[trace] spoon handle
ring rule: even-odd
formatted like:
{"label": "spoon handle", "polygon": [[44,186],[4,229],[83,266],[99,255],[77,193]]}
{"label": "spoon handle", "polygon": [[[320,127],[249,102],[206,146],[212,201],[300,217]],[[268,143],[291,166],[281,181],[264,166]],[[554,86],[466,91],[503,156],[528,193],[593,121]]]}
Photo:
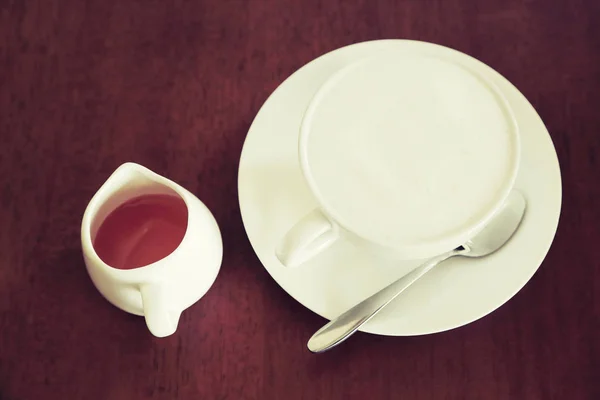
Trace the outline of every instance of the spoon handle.
{"label": "spoon handle", "polygon": [[362,301],[327,324],[320,329],[312,336],[308,342],[308,347],[311,352],[320,353],[330,349],[344,341],[349,337],[406,289],[441,262],[453,256],[460,254],[460,251],[453,250],[438,256],[434,257],[373,295]]}

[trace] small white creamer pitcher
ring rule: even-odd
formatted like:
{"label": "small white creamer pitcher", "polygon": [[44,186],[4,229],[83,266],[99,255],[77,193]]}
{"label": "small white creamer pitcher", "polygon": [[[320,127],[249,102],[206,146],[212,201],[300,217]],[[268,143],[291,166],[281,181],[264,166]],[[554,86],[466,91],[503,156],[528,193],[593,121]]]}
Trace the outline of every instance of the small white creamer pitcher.
{"label": "small white creamer pitcher", "polygon": [[[173,334],[176,330],[181,313],[201,298],[215,281],[220,268],[223,253],[222,240],[218,226],[213,216],[206,206],[191,193],[179,185],[135,163],[125,163],[114,172],[92,198],[84,213],[81,229],[82,249],[87,270],[95,286],[109,302],[127,312],[145,317],[146,323],[151,333],[159,338]],[[153,194],[164,194],[178,196],[185,202],[188,213],[187,229],[179,246],[168,256],[148,265],[133,269],[119,269],[111,267],[101,260],[94,248],[93,243],[100,226],[109,214],[122,204],[135,197]]]}

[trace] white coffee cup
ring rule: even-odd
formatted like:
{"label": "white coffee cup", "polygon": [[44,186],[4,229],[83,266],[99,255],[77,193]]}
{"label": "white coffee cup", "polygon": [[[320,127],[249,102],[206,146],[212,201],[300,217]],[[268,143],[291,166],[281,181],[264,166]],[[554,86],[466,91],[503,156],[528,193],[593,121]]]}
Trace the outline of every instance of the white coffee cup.
{"label": "white coffee cup", "polygon": [[[163,177],[140,165],[133,163],[124,163],[114,172],[93,197],[85,210],[81,227],[81,239],[84,258],[88,273],[97,289],[110,303],[127,312],[145,317],[146,324],[153,335],[160,337],[171,335],[176,331],[181,313],[201,298],[214,283],[221,265],[223,250],[220,232],[214,217],[205,205],[191,193],[176,183]],[[117,269],[107,264],[99,257],[94,248],[94,241],[99,228],[108,215],[120,205],[133,198],[149,194],[165,194],[179,197],[184,201],[187,208],[188,220],[186,232],[178,247],[169,255],[151,264],[133,269]]]}
{"label": "white coffee cup", "polygon": [[276,250],[276,255],[285,266],[297,266],[307,261],[341,238],[351,240],[381,255],[403,259],[416,259],[436,255],[460,246],[485,226],[502,204],[512,189],[518,170],[520,154],[519,130],[510,105],[495,85],[486,78],[472,71],[460,59],[478,62],[465,55],[450,60],[419,54],[379,54],[353,63],[333,74],[317,91],[304,114],[299,134],[299,158],[305,181],[319,204],[286,233]]}

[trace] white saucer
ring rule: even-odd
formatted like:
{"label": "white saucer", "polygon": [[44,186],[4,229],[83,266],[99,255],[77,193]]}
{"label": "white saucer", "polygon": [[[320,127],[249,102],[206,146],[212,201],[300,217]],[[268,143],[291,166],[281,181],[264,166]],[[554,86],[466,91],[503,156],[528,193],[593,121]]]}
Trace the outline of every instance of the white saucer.
{"label": "white saucer", "polygon": [[279,285],[304,306],[325,318],[332,319],[418,265],[421,261],[391,261],[363,252],[348,243],[338,243],[303,266],[293,269],[283,267],[275,256],[275,247],[286,232],[304,215],[317,205],[303,178],[298,161],[298,136],[301,119],[310,99],[322,83],[335,71],[359,58],[382,51],[418,52],[454,60],[483,74],[500,88],[513,109],[520,128],[522,149],[519,173],[515,185],[527,198],[528,208],[523,223],[511,241],[496,254],[480,259],[453,259],[432,271],[363,327],[362,331],[378,334],[402,336],[434,333],[464,325],[488,314],[506,302],[522,288],[539,267],[550,247],[557,228],[561,204],[561,177],[556,152],[545,126],[529,102],[510,82],[486,65],[462,53],[430,43],[401,40],[382,40],[351,45],[323,55],[301,68],[280,85],[265,103],[254,120],[245,142],[240,162],[238,187],[241,212],[247,234],[256,253],[267,270]]}

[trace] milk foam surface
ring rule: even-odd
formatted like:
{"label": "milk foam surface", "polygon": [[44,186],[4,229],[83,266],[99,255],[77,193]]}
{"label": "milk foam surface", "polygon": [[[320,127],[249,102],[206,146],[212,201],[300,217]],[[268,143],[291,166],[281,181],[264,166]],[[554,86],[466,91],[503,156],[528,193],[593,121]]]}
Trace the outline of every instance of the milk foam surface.
{"label": "milk foam surface", "polygon": [[501,191],[509,179],[515,156],[515,129],[504,105],[487,83],[461,66],[439,59],[415,56],[410,58],[369,61],[354,65],[338,74],[315,99],[316,108],[306,118],[310,131],[306,140],[306,158],[313,181],[326,209],[343,225],[363,237],[384,244],[416,244],[452,235],[487,214],[498,200]]}

